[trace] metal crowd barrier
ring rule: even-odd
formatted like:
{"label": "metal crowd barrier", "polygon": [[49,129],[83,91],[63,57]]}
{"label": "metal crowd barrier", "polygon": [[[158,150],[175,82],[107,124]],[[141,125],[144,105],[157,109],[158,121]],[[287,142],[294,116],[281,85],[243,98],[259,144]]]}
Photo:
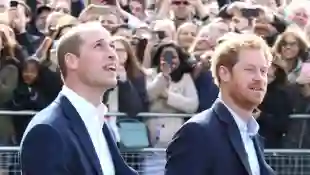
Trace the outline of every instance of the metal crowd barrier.
{"label": "metal crowd barrier", "polygon": [[[265,156],[266,160],[272,167],[277,173],[277,175],[310,175],[310,150],[308,149],[306,150],[274,149],[272,150],[265,150]],[[129,165],[138,171],[140,175],[164,175],[165,157],[165,149],[161,148],[147,148],[141,150],[126,152],[122,152],[122,155]],[[19,154],[19,147],[0,147],[0,175],[21,175],[20,163]]]}
{"label": "metal crowd barrier", "polygon": [[[265,157],[268,164],[276,171],[278,175],[310,175],[310,149],[270,149],[265,151]],[[129,165],[138,171],[142,175],[164,175],[165,157],[165,148],[146,148],[144,149],[139,149],[127,151],[122,151],[122,155]],[[0,147],[0,175],[21,175],[20,163],[19,154],[19,147],[7,147],[3,146],[5,147]],[[174,114],[152,113],[141,113],[137,116],[142,117],[151,118],[160,116],[169,117],[189,117],[192,115],[186,114]],[[0,116],[14,116],[33,115],[37,112],[29,111],[0,111]],[[310,118],[310,115],[299,114],[301,115],[292,115],[291,118],[305,119]],[[110,113],[106,115],[115,116],[119,116],[123,117],[126,116],[124,113]]]}

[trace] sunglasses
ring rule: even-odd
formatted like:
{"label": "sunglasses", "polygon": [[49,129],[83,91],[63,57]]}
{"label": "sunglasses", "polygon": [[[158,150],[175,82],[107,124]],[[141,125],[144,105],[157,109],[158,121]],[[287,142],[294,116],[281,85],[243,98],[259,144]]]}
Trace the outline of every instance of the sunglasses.
{"label": "sunglasses", "polygon": [[173,1],[172,4],[175,5],[181,5],[181,4],[185,5],[189,5],[190,3],[187,1]]}

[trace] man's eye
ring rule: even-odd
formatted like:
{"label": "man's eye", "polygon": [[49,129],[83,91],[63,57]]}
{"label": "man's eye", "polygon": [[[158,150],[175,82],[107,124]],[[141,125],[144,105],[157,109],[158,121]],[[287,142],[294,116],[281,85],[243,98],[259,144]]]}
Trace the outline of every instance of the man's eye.
{"label": "man's eye", "polygon": [[95,46],[95,48],[100,47],[102,47],[102,44],[101,43],[97,43]]}

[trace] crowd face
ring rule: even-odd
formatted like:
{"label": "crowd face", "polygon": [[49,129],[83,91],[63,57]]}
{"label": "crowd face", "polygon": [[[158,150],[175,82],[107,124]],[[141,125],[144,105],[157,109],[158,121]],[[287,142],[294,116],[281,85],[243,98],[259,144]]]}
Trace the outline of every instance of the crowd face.
{"label": "crowd face", "polygon": [[291,17],[291,20],[299,26],[303,28],[305,27],[308,22],[309,18],[309,15],[306,9],[302,8],[301,8],[294,10],[292,13],[290,19]]}
{"label": "crowd face", "polygon": [[282,58],[288,60],[292,59],[296,59],[297,56],[299,52],[299,43],[297,39],[297,38],[292,35],[288,35],[284,38],[283,39],[282,43],[281,52]]}
{"label": "crowd face", "polygon": [[179,29],[178,35],[177,39],[178,37],[178,43],[181,47],[185,48],[189,48],[194,40],[196,36],[197,28],[197,26],[196,25],[192,23],[188,23],[188,24]]}
{"label": "crowd face", "polygon": [[117,16],[113,14],[104,14],[106,15],[101,15],[99,18],[100,23],[101,21],[102,26],[106,28],[107,30],[111,31],[113,28],[114,27],[118,24],[120,23],[118,22],[119,20]]}
{"label": "crowd face", "polygon": [[46,27],[46,20],[48,16],[50,13],[51,12],[46,10],[42,12],[37,16],[35,26],[36,24],[36,27],[38,30],[39,31],[42,33],[44,33],[44,31]]}
{"label": "crowd face", "polygon": [[171,8],[174,13],[175,17],[178,19],[185,19],[189,17],[190,15],[191,9],[191,5],[189,1],[187,0],[172,0],[171,3]]}
{"label": "crowd face", "polygon": [[117,40],[113,42],[112,43],[112,44],[114,48],[119,59],[119,64],[123,66],[124,65],[125,65],[126,60],[127,62],[128,57],[126,49],[122,42],[118,40]]}
{"label": "crowd face", "polygon": [[143,18],[144,12],[143,6],[140,2],[136,0],[133,0],[129,2],[129,6],[132,13],[132,14],[141,19]]}
{"label": "crowd face", "polygon": [[227,72],[227,86],[229,90],[229,93],[234,102],[245,109],[250,109],[259,105],[262,101],[266,92],[267,88],[267,76],[269,64],[262,50],[258,49],[244,49],[239,52],[238,62],[233,66],[232,70]]}
{"label": "crowd face", "polygon": [[59,12],[66,14],[70,14],[71,12],[70,4],[66,1],[57,1],[59,2],[55,3],[54,7],[54,11]]}
{"label": "crowd face", "polygon": [[37,62],[33,61],[28,61],[26,64],[22,73],[22,77],[25,83],[29,85],[32,85],[35,81],[37,78],[39,73],[38,64]]}

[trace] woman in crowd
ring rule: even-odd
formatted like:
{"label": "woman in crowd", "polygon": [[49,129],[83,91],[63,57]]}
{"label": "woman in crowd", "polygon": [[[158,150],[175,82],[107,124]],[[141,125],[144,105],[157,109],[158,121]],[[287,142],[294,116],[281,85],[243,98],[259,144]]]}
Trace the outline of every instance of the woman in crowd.
{"label": "woman in crowd", "polygon": [[[128,41],[124,37],[118,36],[114,36],[112,44],[115,49],[117,54],[119,58],[120,65],[117,71],[119,79],[117,87],[106,92],[104,96],[104,102],[107,106],[110,112],[122,112],[126,113],[130,117],[135,117],[138,113],[142,112],[146,112],[148,107],[147,98],[145,87],[144,75],[144,71],[138,62]],[[120,140],[116,125],[116,117],[110,116],[109,120],[112,127],[119,142]]]}
{"label": "woman in crowd", "polygon": [[268,71],[268,81],[267,92],[263,101],[258,108],[255,114],[256,117],[258,117],[258,122],[260,125],[260,134],[266,139],[265,144],[265,148],[271,148],[275,149],[279,148],[283,148],[283,139],[287,133],[289,125],[289,116],[293,111],[293,106],[289,97],[289,94],[287,90],[287,81],[286,74],[282,66],[283,66],[282,62],[279,58],[275,57],[275,59]]}
{"label": "woman in crowd", "polygon": [[[47,102],[46,98],[42,92],[45,87],[40,87],[37,83],[39,79],[40,73],[40,65],[39,61],[35,58],[29,57],[22,66],[21,72],[21,76],[17,87],[14,91],[13,98],[6,103],[6,109],[15,111],[26,110],[33,111],[37,111],[41,110],[46,107],[49,103]],[[23,134],[25,129],[32,117],[31,115],[29,116],[22,116],[24,117],[17,116],[13,118],[13,122],[15,130],[15,136],[17,143],[20,143]]]}
{"label": "woman in crowd", "polygon": [[[21,65],[23,64],[25,57],[24,53],[21,47],[15,39],[13,30],[9,27],[5,25],[1,24],[0,29],[1,27],[0,34],[0,72],[0,98],[1,96],[0,105],[0,109],[6,109],[6,103],[12,99],[14,92],[17,87],[19,79]],[[10,117],[6,116],[2,116],[0,123],[0,130],[1,135],[0,138],[0,144],[12,144],[13,129]]]}
{"label": "woman in crowd", "polygon": [[277,38],[273,49],[276,56],[285,61],[285,65],[284,69],[287,74],[288,81],[291,83],[295,83],[297,77],[299,76],[302,65],[302,63],[309,59],[309,43],[306,39],[306,37],[305,33],[301,30],[295,27],[291,27],[293,28],[289,28]]}
{"label": "woman in crowd", "polygon": [[[180,47],[172,43],[167,43],[159,45],[154,53],[152,65],[152,69],[147,78],[147,91],[150,102],[150,112],[161,113],[195,113],[198,107],[198,98],[196,89],[192,77],[188,71],[188,65],[186,61],[187,56]],[[180,118],[175,118],[159,116],[159,118],[149,119],[147,122],[150,132],[150,138],[153,146],[159,145],[166,146],[173,135],[183,123],[184,120]]]}

